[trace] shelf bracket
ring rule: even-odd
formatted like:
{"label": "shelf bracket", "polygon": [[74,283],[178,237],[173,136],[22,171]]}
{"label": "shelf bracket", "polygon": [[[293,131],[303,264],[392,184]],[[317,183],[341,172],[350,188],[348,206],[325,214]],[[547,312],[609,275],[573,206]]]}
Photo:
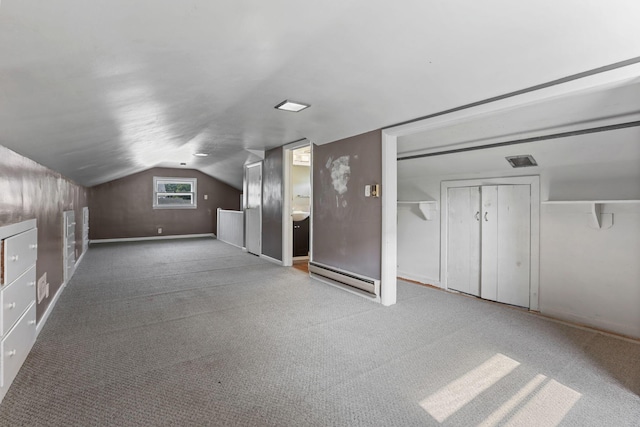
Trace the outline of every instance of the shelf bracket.
{"label": "shelf bracket", "polygon": [[590,212],[591,222],[593,228],[600,229],[607,229],[612,227],[613,223],[613,214],[603,214],[602,211],[603,203],[592,203],[591,206],[591,214]]}
{"label": "shelf bracket", "polygon": [[437,204],[424,202],[420,202],[419,201],[418,206],[423,215],[426,220],[432,220],[433,213],[438,210],[437,209]]}

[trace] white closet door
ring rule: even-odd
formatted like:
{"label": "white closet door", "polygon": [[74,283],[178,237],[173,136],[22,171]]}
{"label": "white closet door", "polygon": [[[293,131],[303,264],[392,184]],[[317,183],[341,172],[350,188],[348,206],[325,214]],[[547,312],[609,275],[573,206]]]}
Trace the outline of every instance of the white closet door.
{"label": "white closet door", "polygon": [[504,303],[525,307],[529,307],[530,285],[530,186],[526,185],[500,185],[498,189],[498,214],[497,233],[498,237],[497,254],[497,301]]}
{"label": "white closet door", "polygon": [[448,288],[476,296],[480,296],[480,187],[460,187],[448,189],[448,219],[447,268],[447,284]]}
{"label": "white closet door", "polygon": [[482,186],[481,191],[482,210],[481,227],[481,298],[490,300],[497,301],[498,290],[498,264],[497,260],[498,248],[498,186]]}

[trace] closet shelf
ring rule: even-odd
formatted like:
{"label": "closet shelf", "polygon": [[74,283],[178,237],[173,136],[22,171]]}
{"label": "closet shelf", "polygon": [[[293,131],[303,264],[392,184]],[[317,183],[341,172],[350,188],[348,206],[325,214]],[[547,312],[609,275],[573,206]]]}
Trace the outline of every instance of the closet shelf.
{"label": "closet shelf", "polygon": [[640,203],[640,200],[628,199],[619,199],[617,200],[556,200],[542,201],[541,204],[556,204],[574,205],[581,204],[590,206],[590,214],[592,217],[592,222],[594,227],[599,229],[606,228],[610,228],[613,224],[613,219],[612,214],[602,214],[602,206],[605,204],[636,204]]}
{"label": "closet shelf", "polygon": [[417,204],[425,219],[431,221],[433,213],[438,210],[438,201],[430,200],[423,200],[421,201],[398,201],[397,204]]}
{"label": "closet shelf", "polygon": [[640,200],[626,199],[622,199],[618,200],[550,200],[540,202],[543,204],[629,204],[640,203]]}

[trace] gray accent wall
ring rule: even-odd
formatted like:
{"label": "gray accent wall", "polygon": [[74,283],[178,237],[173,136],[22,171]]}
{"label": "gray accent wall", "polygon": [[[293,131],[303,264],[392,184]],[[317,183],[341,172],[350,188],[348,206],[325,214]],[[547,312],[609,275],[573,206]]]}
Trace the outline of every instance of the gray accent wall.
{"label": "gray accent wall", "polygon": [[283,147],[278,148],[266,151],[263,163],[263,190],[262,223],[262,254],[278,260],[282,260],[282,214],[284,193],[283,182]]}
{"label": "gray accent wall", "polygon": [[[145,237],[158,236],[158,227],[163,229],[162,235],[181,235],[215,233],[217,217],[217,208],[239,210],[240,204],[240,191],[214,178],[199,171],[190,169],[154,168],[89,188],[90,226],[90,239],[99,239]],[[153,209],[153,176],[169,177],[197,178],[197,209]],[[203,200],[206,193],[208,200]]]}
{"label": "gray accent wall", "polygon": [[377,130],[331,143],[313,147],[313,166],[312,261],[320,263],[376,279],[381,279],[381,231],[382,207],[380,198],[365,197],[365,185],[382,184],[382,146],[381,131]]}

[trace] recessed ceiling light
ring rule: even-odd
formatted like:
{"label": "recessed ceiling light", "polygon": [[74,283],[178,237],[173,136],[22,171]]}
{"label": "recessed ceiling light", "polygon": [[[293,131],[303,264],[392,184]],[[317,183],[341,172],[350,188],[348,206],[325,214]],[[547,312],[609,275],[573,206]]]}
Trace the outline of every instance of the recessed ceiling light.
{"label": "recessed ceiling light", "polygon": [[209,153],[199,152],[195,152],[197,153],[193,153],[193,156],[200,157],[205,157],[209,156]]}
{"label": "recessed ceiling light", "polygon": [[510,163],[512,167],[517,168],[525,167],[538,166],[538,165],[533,156],[529,155],[522,155],[518,156],[510,156],[505,159]]}
{"label": "recessed ceiling light", "polygon": [[288,100],[286,100],[273,107],[280,110],[294,112],[298,112],[310,107],[310,105],[292,101]]}

